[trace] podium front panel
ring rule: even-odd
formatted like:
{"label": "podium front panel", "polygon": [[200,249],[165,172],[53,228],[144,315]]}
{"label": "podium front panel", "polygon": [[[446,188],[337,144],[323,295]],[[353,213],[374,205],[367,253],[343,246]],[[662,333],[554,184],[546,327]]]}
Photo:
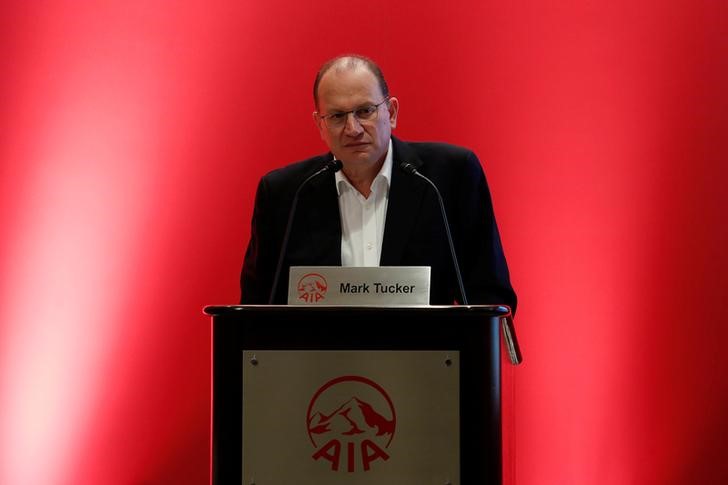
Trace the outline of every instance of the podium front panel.
{"label": "podium front panel", "polygon": [[[509,312],[502,306],[406,307],[311,307],[250,305],[246,306],[206,307],[205,312],[213,316],[212,435],[212,483],[241,485],[324,484],[350,485],[400,483],[468,485],[501,484],[500,364],[499,318]],[[393,408],[397,421],[389,447],[381,438],[343,439],[316,440],[309,437],[309,429],[321,425],[318,437],[325,435],[326,424],[335,425],[326,416],[353,402],[347,414],[355,424],[367,414],[373,429],[378,424],[386,435]],[[447,443],[449,450],[433,461],[423,477],[396,473],[386,477],[385,467],[411,453],[411,448],[422,449],[421,455],[439,456],[441,449],[427,450]],[[294,478],[278,478],[276,467],[284,468],[306,450],[303,466],[312,467]],[[339,413],[337,428],[341,434],[364,435]],[[434,407],[443,405],[442,422],[433,424]],[[406,409],[418,407],[424,417],[403,417]],[[269,461],[258,470],[248,470],[248,463]],[[353,388],[366,389],[372,395],[354,395]],[[433,423],[417,431],[406,429],[425,422]],[[424,379],[420,384],[404,375],[411,373]],[[274,444],[293,440],[289,449]],[[342,396],[328,394],[341,385]],[[440,386],[457,391],[432,392]],[[317,392],[324,405],[316,409]],[[448,379],[457,371],[456,386]],[[338,470],[331,469],[338,453]],[[361,473],[366,461],[370,469]],[[451,472],[453,459],[458,464]],[[433,401],[435,394],[442,402]]]}
{"label": "podium front panel", "polygon": [[460,483],[459,355],[458,351],[281,351],[245,350],[243,354],[243,442],[242,451],[243,483],[266,485],[300,483],[301,476],[318,485],[350,484],[409,485]]}

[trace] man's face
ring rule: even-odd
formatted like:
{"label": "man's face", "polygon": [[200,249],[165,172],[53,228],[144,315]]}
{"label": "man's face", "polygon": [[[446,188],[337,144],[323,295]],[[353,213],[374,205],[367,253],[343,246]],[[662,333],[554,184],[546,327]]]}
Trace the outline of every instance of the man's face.
{"label": "man's face", "polygon": [[[349,114],[344,125],[339,127],[333,127],[316,116],[316,122],[322,138],[334,155],[346,165],[352,168],[358,166],[376,164],[383,161],[387,151],[392,129],[396,126],[398,103],[397,98],[390,98],[390,102],[381,104],[377,109],[376,116],[369,120],[361,121]],[[363,66],[357,68],[338,71],[335,67],[325,73],[319,84],[318,91],[319,102],[318,114],[326,115],[336,112],[346,112],[369,105],[380,104],[384,99],[375,75]]]}

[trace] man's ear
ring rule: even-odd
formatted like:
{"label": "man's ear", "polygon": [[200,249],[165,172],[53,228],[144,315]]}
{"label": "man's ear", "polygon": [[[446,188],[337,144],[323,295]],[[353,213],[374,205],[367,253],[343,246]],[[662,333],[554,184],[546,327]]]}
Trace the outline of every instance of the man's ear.
{"label": "man's ear", "polygon": [[397,122],[397,118],[399,110],[399,100],[395,97],[390,97],[388,104],[388,109],[390,124],[390,126],[393,130],[396,126]]}
{"label": "man's ear", "polygon": [[320,118],[317,111],[314,111],[312,114],[313,120],[315,124],[319,131],[319,133],[322,139],[324,139],[324,130],[325,128],[323,119]]}

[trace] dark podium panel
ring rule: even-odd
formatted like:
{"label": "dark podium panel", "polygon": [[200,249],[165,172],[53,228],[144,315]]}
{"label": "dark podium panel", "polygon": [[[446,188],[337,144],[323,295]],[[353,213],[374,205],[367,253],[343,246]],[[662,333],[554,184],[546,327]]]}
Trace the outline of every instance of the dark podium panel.
{"label": "dark podium panel", "polygon": [[[212,484],[249,484],[243,477],[243,380],[244,350],[329,351],[455,351],[459,354],[460,484],[469,485],[501,484],[501,443],[500,348],[499,339],[500,319],[511,313],[506,306],[444,306],[410,307],[286,306],[245,305],[241,306],[208,306],[204,310],[212,319]],[[298,484],[312,483],[301,476]]]}

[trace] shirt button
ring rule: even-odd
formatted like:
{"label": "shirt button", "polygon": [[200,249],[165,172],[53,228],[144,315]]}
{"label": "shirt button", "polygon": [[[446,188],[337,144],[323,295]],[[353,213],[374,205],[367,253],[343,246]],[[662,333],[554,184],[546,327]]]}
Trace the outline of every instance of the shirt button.
{"label": "shirt button", "polygon": [[372,243],[368,243],[367,245],[367,249],[369,250],[373,249],[373,245]]}

